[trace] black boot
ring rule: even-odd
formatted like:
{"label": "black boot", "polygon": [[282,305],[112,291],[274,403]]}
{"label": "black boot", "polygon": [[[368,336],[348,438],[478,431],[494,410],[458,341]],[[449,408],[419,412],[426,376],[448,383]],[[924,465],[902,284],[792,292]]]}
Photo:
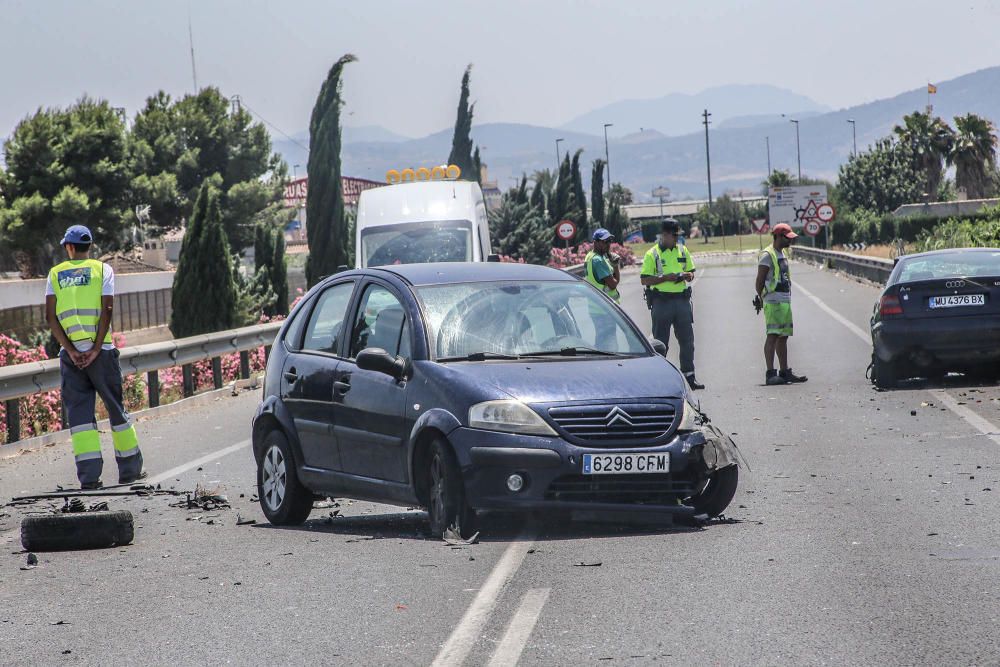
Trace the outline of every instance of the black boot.
{"label": "black boot", "polygon": [[697,381],[696,377],[694,372],[690,372],[685,374],[685,378],[689,386],[693,390],[700,390],[705,388],[705,386]]}
{"label": "black boot", "polygon": [[777,371],[772,369],[766,371],[766,380],[765,378],[766,385],[780,385],[787,384],[789,381],[783,375],[779,375]]}
{"label": "black boot", "polygon": [[791,368],[789,368],[784,370],[780,371],[780,376],[784,378],[787,382],[792,383],[802,383],[807,382],[808,378],[805,376],[798,376],[793,373]]}
{"label": "black boot", "polygon": [[83,483],[81,485],[81,490],[98,490],[103,488],[103,484],[101,480],[96,481]]}

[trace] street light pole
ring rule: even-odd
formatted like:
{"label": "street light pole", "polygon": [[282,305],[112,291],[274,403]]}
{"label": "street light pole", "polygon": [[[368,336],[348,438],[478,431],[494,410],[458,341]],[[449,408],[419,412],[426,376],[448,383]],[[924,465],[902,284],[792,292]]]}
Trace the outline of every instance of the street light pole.
{"label": "street light pole", "polygon": [[606,165],[607,169],[608,189],[609,193],[611,190],[610,162],[609,153],[607,128],[614,125],[610,123],[606,123],[603,125],[604,129],[604,133],[606,153]]}
{"label": "street light pole", "polygon": [[789,121],[795,125],[796,135],[797,162],[798,168],[798,184],[802,185],[801,184],[802,179],[801,166],[800,140],[799,133],[799,121],[795,119],[790,119]]}
{"label": "street light pole", "polygon": [[769,142],[769,136],[766,136],[765,138],[767,158],[767,163],[768,175],[767,180],[770,181],[771,173],[772,175],[771,160]]}
{"label": "street light pole", "polygon": [[[703,112],[703,122],[705,129],[706,161],[708,194],[708,209],[709,225],[711,220],[712,205],[713,201],[712,197],[711,180],[710,155],[709,134],[710,114],[706,108]],[[725,250],[725,234],[724,223],[719,222],[722,224],[722,232],[723,250]]]}
{"label": "street light pole", "polygon": [[559,172],[561,162],[559,150],[559,143],[565,140],[562,138],[557,138],[555,141],[557,159],[556,168],[556,174],[560,173]]}
{"label": "street light pole", "polygon": [[856,123],[855,119],[849,119],[846,121],[852,125],[853,149],[853,154],[855,158],[857,155],[856,130]]}

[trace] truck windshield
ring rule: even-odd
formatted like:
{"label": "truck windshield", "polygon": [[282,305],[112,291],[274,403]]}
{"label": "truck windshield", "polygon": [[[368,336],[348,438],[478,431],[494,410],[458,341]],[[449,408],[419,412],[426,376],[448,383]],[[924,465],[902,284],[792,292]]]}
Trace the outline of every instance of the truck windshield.
{"label": "truck windshield", "polygon": [[398,264],[437,262],[464,262],[473,260],[473,225],[468,219],[447,221],[430,221],[412,222],[366,228],[360,232],[362,266],[369,267]]}

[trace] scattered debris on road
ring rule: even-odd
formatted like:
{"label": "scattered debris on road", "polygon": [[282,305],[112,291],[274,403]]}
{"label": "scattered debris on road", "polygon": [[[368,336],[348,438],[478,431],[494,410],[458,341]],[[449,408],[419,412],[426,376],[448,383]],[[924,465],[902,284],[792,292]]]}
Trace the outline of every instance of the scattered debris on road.
{"label": "scattered debris on road", "polygon": [[603,565],[602,561],[590,562],[584,562],[582,561],[574,564],[575,567],[600,567]]}
{"label": "scattered debris on road", "polygon": [[461,546],[477,544],[480,532],[477,532],[467,539],[462,538],[460,533],[456,526],[453,526],[446,529],[442,535],[442,539],[444,543],[450,546]]}

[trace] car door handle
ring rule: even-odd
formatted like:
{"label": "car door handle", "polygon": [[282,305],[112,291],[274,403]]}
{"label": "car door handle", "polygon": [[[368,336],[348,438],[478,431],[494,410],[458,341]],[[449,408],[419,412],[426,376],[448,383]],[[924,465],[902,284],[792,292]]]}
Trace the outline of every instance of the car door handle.
{"label": "car door handle", "polygon": [[298,376],[294,367],[288,371],[284,373],[284,378],[288,381],[293,383],[297,380]]}
{"label": "car door handle", "polygon": [[343,394],[349,391],[351,387],[350,382],[342,381],[335,381],[333,386],[336,393]]}

